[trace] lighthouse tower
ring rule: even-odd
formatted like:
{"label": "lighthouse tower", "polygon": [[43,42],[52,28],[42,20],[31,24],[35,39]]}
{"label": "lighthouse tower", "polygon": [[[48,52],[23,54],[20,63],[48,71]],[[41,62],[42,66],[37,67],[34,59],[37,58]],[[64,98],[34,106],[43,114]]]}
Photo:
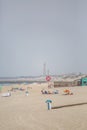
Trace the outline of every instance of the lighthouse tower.
{"label": "lighthouse tower", "polygon": [[43,76],[46,76],[46,63],[44,63],[43,66]]}

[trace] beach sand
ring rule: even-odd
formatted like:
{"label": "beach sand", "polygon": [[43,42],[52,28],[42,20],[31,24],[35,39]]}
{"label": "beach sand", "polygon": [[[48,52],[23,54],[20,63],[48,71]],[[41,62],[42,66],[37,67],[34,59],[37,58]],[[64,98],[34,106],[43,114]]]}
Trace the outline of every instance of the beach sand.
{"label": "beach sand", "polygon": [[[87,87],[72,87],[68,88],[73,92],[73,95],[63,95],[64,88],[65,89],[69,87],[63,88],[55,88],[58,89],[59,90],[59,94],[43,94],[41,93],[41,89],[47,89],[47,84],[31,84],[29,85],[16,85],[16,87],[20,87],[27,88],[28,86],[29,91],[29,95],[27,96],[25,95],[25,91],[20,91],[16,90],[15,92],[11,92],[11,96],[9,97],[1,97],[1,94],[0,97],[0,130],[86,130],[87,128],[87,104],[68,107],[63,107],[63,108],[47,110],[47,104],[44,102],[48,99],[52,100],[52,107],[67,104],[80,103],[87,102]],[[3,88],[2,93],[5,92],[15,86],[14,84],[13,86],[5,87]],[[52,91],[55,89],[51,87],[50,91]]]}

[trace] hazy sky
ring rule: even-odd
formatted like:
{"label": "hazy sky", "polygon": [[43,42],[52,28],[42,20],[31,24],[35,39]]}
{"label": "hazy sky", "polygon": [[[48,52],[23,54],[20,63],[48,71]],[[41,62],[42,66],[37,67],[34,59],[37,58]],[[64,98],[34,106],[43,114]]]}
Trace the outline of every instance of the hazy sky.
{"label": "hazy sky", "polygon": [[78,72],[87,73],[87,60],[86,56],[87,52],[87,0],[0,0],[0,77],[13,76],[17,76],[42,75],[43,73],[43,64],[46,63],[46,69],[50,71],[50,74],[60,74],[65,73]]}

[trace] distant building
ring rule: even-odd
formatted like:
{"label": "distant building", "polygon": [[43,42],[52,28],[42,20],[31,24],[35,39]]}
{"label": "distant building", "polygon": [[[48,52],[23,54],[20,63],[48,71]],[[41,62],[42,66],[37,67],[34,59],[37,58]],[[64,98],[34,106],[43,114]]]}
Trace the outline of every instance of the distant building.
{"label": "distant building", "polygon": [[54,80],[54,87],[68,87],[81,86],[87,86],[87,75],[83,74],[85,75],[73,75],[65,76],[61,78],[58,78]]}
{"label": "distant building", "polygon": [[85,77],[81,79],[81,86],[87,86],[87,77]]}
{"label": "distant building", "polygon": [[54,87],[67,87],[80,86],[81,84],[80,80],[74,80],[72,81],[54,81]]}

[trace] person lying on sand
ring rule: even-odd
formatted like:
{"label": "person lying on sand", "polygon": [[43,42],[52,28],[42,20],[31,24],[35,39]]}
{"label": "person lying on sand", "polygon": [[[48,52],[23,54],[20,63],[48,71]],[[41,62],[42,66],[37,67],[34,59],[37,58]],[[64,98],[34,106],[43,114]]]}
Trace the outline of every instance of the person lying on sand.
{"label": "person lying on sand", "polygon": [[64,92],[65,95],[73,95],[73,94],[69,89],[65,89]]}

